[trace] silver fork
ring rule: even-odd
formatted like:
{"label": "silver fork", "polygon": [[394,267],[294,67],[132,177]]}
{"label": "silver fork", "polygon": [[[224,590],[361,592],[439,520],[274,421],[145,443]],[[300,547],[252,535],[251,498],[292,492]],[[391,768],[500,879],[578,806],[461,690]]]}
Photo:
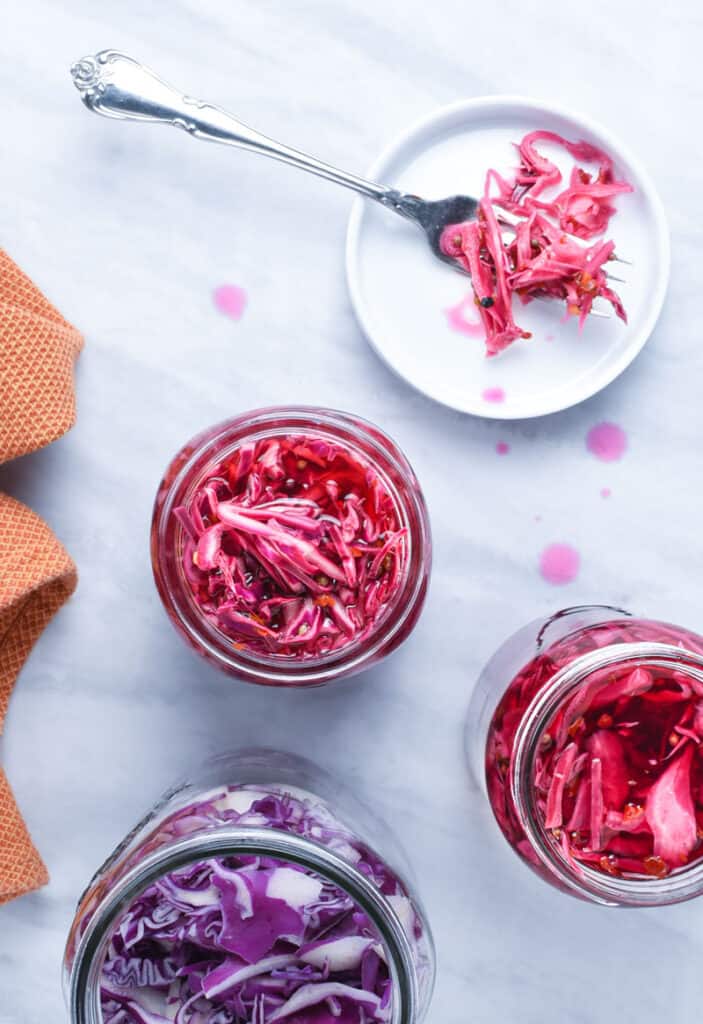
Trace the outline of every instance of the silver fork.
{"label": "silver fork", "polygon": [[[457,195],[437,200],[430,200],[370,181],[339,169],[302,152],[279,143],[249,127],[219,107],[208,104],[181,93],[158,77],[154,72],[127,55],[115,50],[103,50],[95,55],[82,58],[71,67],[71,74],[84,104],[92,111],[111,118],[170,124],[183,129],[195,138],[234,146],[265,155],[310,172],[348,188],[415,223],[422,229],[435,256],[455,269],[463,270],[455,259],[442,253],[439,239],[447,226],[473,219],[477,215],[478,201],[471,196]],[[508,229],[515,226],[507,214],[502,223]],[[609,315],[592,310],[597,315]]]}

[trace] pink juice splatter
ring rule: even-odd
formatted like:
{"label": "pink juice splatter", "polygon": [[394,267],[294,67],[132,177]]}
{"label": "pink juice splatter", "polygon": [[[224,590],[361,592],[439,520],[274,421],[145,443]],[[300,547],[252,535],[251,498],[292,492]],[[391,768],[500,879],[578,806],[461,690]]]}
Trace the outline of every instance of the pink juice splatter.
{"label": "pink juice splatter", "polygon": [[505,455],[509,453],[510,449],[509,444],[503,441],[499,441],[496,445],[496,453],[499,455]]}
{"label": "pink juice splatter", "polygon": [[504,389],[500,387],[490,387],[483,390],[482,395],[483,400],[490,403],[500,403],[504,402],[506,397]]}
{"label": "pink juice splatter", "polygon": [[247,294],[245,290],[237,285],[223,284],[214,289],[213,294],[213,301],[218,311],[232,319],[239,320],[243,314],[247,301]]}
{"label": "pink juice splatter", "polygon": [[601,489],[600,494],[602,498],[606,499],[610,497],[612,493],[610,488],[609,487],[605,487]]}
{"label": "pink juice splatter", "polygon": [[470,319],[466,317],[467,312],[475,312],[475,304],[473,295],[468,295],[455,306],[449,307],[444,310],[448,324],[451,329],[469,336],[474,337],[483,338],[485,333],[482,325],[480,319]]}
{"label": "pink juice splatter", "polygon": [[608,422],[602,422],[593,427],[588,433],[586,439],[586,446],[589,452],[602,461],[610,462],[620,460],[627,447],[627,437],[624,430],[616,424]]}
{"label": "pink juice splatter", "polygon": [[577,550],[570,545],[562,543],[553,543],[542,551],[539,562],[539,567],[542,577],[548,582],[555,585],[563,585],[571,582],[577,577],[580,566],[580,556]]}

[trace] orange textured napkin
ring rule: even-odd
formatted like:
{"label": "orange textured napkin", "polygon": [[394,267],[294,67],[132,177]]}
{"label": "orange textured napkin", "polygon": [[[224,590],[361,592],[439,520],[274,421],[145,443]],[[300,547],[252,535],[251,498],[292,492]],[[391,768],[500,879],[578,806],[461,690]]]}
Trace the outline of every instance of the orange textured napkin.
{"label": "orange textured napkin", "polygon": [[[0,462],[31,452],[53,441],[71,427],[75,418],[73,364],[83,344],[80,334],[57,311],[15,263],[0,248]],[[0,492],[0,732],[17,675],[46,624],[76,587],[76,572],[71,559],[45,523],[27,507]],[[49,877],[23,822],[4,775],[0,769],[0,904],[45,884]]]}

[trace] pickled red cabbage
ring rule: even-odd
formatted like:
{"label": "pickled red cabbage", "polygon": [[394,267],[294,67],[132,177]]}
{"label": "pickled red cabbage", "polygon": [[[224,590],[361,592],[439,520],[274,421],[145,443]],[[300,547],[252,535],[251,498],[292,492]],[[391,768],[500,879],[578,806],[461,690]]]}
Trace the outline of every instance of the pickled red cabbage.
{"label": "pickled red cabbage", "polygon": [[[534,764],[533,803],[545,829],[571,865],[585,865],[597,871],[623,877],[663,877],[703,858],[703,685],[686,672],[670,667],[625,664],[593,672],[558,710],[542,736]],[[517,728],[530,703],[560,668],[585,652],[611,643],[656,640],[701,651],[701,640],[678,628],[652,623],[614,622],[578,631],[538,656],[519,673],[498,705],[489,730],[486,766],[490,800],[497,819],[509,842],[539,871],[539,859],[527,841],[512,800],[509,778]]]}
{"label": "pickled red cabbage", "polygon": [[398,508],[389,488],[370,462],[338,441],[312,435],[299,434],[265,438],[242,445],[202,481],[187,505],[174,510],[184,530],[183,570],[194,598],[212,625],[232,639],[234,647],[266,655],[300,659],[334,652],[370,634],[401,585],[407,557],[407,529],[401,525]]}
{"label": "pickled red cabbage", "polygon": [[[440,242],[443,253],[454,258],[471,276],[475,301],[485,333],[487,356],[497,355],[517,339],[532,336],[516,324],[511,306],[514,294],[524,305],[536,298],[556,299],[565,302],[567,316],[577,316],[582,328],[597,297],[608,301],[622,321],[628,320],[621,300],[609,286],[604,267],[615,255],[615,243],[601,240],[585,247],[575,239],[591,240],[604,234],[615,211],[614,200],[620,194],[633,191],[629,183],[617,179],[610,156],[587,142],[573,143],[552,132],[536,131],[526,135],[517,147],[521,163],[512,178],[506,180],[494,169],[488,171],[476,221],[446,227]],[[541,141],[560,146],[575,160],[599,165],[596,173],[590,173],[576,163],[572,169],[568,186],[549,200],[543,197],[544,191],[558,186],[562,179],[560,169],[536,149]],[[500,222],[501,210],[509,212],[515,232],[505,241]]]}
{"label": "pickled red cabbage", "polygon": [[[111,939],[101,974],[101,1004],[105,1024],[274,1024],[384,1024],[392,1016],[392,985],[385,949],[372,922],[343,890],[303,866],[268,857],[231,856],[198,862],[167,875],[148,887],[121,917]],[[221,825],[272,827],[307,837],[340,853],[386,894],[415,944],[422,934],[421,923],[401,883],[379,857],[361,843],[319,803],[288,791],[242,786],[218,791],[174,814],[159,827],[154,848],[171,836],[181,836]]]}

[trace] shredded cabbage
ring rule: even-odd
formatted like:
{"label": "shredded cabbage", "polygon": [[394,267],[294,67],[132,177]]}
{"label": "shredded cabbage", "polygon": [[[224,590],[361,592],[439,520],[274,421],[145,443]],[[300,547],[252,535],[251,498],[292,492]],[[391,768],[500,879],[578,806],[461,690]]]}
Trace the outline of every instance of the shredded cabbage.
{"label": "shredded cabbage", "polygon": [[206,477],[188,503],[174,512],[184,530],[183,563],[185,577],[204,615],[234,642],[235,648],[275,657],[301,659],[337,651],[370,634],[401,585],[407,558],[407,529],[401,525],[396,503],[386,484],[371,463],[341,443],[313,435],[291,434],[244,443]]}
{"label": "shredded cabbage", "polygon": [[[543,735],[534,766],[534,802],[544,826],[571,865],[583,864],[610,875],[660,878],[703,858],[703,684],[675,668],[620,665],[593,672],[558,710]],[[703,641],[686,631],[663,624],[629,620],[590,627],[571,634],[535,658],[514,679],[497,708],[489,730],[486,767],[490,799],[497,820],[512,845],[539,871],[539,860],[527,842],[512,800],[509,778],[516,731],[529,704],[560,668],[588,651],[611,644],[644,640],[665,642],[703,653]]]}
{"label": "shredded cabbage", "polygon": [[[456,259],[471,276],[475,300],[485,333],[487,356],[498,354],[519,338],[532,337],[515,323],[512,310],[513,294],[525,305],[535,298],[551,298],[565,301],[567,314],[577,316],[582,328],[597,297],[609,301],[622,321],[628,320],[620,298],[608,285],[604,267],[614,257],[615,247],[613,241],[599,241],[584,247],[575,239],[590,240],[603,234],[616,210],[613,202],[616,196],[633,190],[629,183],[617,179],[611,158],[601,150],[585,142],[573,143],[549,131],[536,131],[526,135],[517,147],[521,162],[512,179],[505,179],[494,169],[488,171],[476,221],[447,226],[440,241],[443,252]],[[538,198],[561,183],[561,170],[536,149],[540,141],[563,147],[573,159],[599,165],[595,175],[574,164],[568,187],[549,200]],[[518,218],[514,236],[506,243],[499,222],[501,209]]]}
{"label": "shredded cabbage", "polygon": [[[373,924],[345,892],[306,867],[267,857],[233,856],[194,863],[164,877],[146,889],[121,917],[112,937],[101,972],[101,1004],[105,1024],[271,1024],[385,1024],[392,1016],[392,985],[384,947]],[[401,882],[380,858],[340,823],[323,803],[300,791],[242,786],[218,790],[174,813],[161,824],[140,854],[181,836],[224,825],[270,827],[295,833],[331,848],[349,860],[387,896],[417,949],[423,927]]]}

